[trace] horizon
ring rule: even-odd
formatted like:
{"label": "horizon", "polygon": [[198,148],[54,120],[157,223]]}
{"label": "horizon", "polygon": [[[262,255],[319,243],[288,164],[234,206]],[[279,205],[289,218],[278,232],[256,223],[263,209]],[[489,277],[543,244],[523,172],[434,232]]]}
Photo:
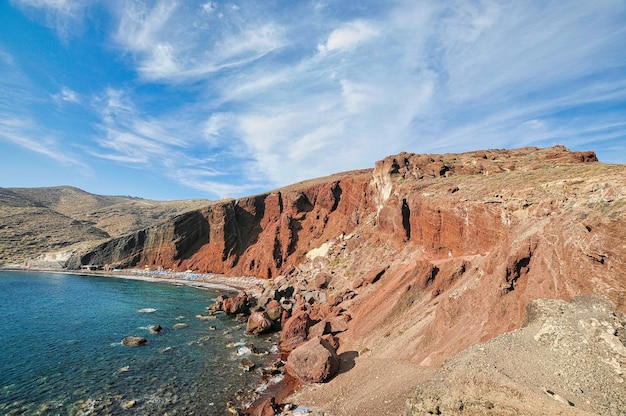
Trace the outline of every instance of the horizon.
{"label": "horizon", "polygon": [[99,195],[123,195],[156,200],[237,198],[344,171],[372,168],[377,160],[404,151],[415,153],[459,153],[496,148],[545,147],[561,144],[573,151],[593,150],[601,162],[626,164],[626,80],[626,5],[622,2],[554,2],[436,1],[344,4],[333,0],[262,3],[247,1],[193,1],[178,3],[163,1],[12,0],[0,3],[0,161],[3,171],[0,188],[71,186]]}

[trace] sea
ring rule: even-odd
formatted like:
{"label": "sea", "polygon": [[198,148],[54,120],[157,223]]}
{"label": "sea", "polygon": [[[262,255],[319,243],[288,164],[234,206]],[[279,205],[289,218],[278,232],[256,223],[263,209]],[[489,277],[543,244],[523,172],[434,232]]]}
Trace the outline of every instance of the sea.
{"label": "sea", "polygon": [[[213,291],[176,285],[115,278],[87,276],[56,273],[1,271],[0,276],[0,414],[40,415],[130,415],[224,415],[228,401],[249,391],[258,381],[254,372],[245,372],[239,365],[244,355],[256,362],[265,358],[255,355],[246,355],[251,351],[243,345],[251,340],[260,351],[272,350],[272,339],[248,338],[244,334],[245,324],[225,315],[219,315],[214,319],[202,319],[198,315],[206,315],[206,309],[220,293]],[[125,336],[141,336],[148,340],[146,345],[128,348],[120,343]],[[152,325],[159,325],[164,329],[155,335],[148,329]]]}

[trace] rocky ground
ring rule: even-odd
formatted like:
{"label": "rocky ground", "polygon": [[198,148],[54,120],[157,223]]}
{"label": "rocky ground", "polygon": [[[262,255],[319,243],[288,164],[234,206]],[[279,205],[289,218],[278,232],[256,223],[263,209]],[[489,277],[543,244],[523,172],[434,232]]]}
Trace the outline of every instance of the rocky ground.
{"label": "rocky ground", "polygon": [[[342,346],[340,340],[348,326],[335,327],[331,324],[336,318],[350,316],[348,310],[327,308],[326,294],[333,291],[332,280],[321,277],[315,284],[307,285],[305,279],[280,279],[277,285],[269,285],[255,297],[243,293],[236,297],[221,299],[210,309],[242,314],[250,306],[247,332],[261,334],[282,328],[281,344],[287,358],[277,373],[290,375],[303,382],[296,393],[277,402],[275,414],[271,409],[269,396],[262,396],[257,402],[258,408],[230,410],[252,415],[291,414],[287,411],[279,412],[283,405],[306,407],[311,415],[413,415],[417,416],[436,415],[621,415],[626,411],[626,316],[604,297],[593,295],[576,296],[572,301],[537,299],[527,305],[522,328],[498,336],[484,343],[477,344],[446,360],[441,368],[425,366],[411,362],[410,357],[404,360],[375,357],[366,347],[358,352]],[[324,354],[322,358],[315,346],[319,345],[320,335],[334,344],[320,349]],[[327,357],[326,349],[337,355],[333,365]],[[349,290],[342,294],[347,298],[355,295]],[[255,314],[264,315],[259,321]],[[294,359],[295,354],[306,358]]]}
{"label": "rocky ground", "polygon": [[523,327],[472,347],[446,361],[433,377],[420,386],[407,403],[405,415],[427,415],[432,414],[457,415],[585,415],[592,414],[617,416],[626,414],[626,315],[617,310],[612,303],[599,296],[589,295],[574,298],[570,303],[559,300],[534,299],[528,306],[526,320]]}

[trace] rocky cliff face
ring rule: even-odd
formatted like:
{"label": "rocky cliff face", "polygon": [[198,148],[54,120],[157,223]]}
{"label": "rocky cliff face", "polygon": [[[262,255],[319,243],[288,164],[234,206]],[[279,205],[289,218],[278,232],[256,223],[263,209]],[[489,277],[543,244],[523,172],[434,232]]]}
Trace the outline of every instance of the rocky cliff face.
{"label": "rocky cliff face", "polygon": [[352,312],[348,330],[341,335],[342,348],[366,352],[373,357],[400,358],[424,365],[440,365],[446,357],[521,325],[527,303],[539,297],[569,300],[575,295],[600,293],[626,312],[626,166],[600,164],[592,152],[571,152],[559,146],[543,149],[492,150],[460,154],[434,155],[398,154],[378,162],[373,170],[350,172],[297,184],[262,195],[211,204],[202,209],[180,215],[171,221],[109,241],[72,259],[69,266],[84,264],[109,264],[117,267],[144,266],[271,278],[283,275],[292,280],[313,279],[321,273],[330,276],[329,291],[345,300],[340,306]]}
{"label": "rocky cliff face", "polygon": [[283,273],[304,260],[307,252],[342,233],[351,233],[370,213],[370,170],[339,175],[303,183],[269,193],[212,204],[202,209],[180,215],[173,220],[111,240],[87,252],[73,258],[67,265],[72,269],[84,264],[107,264],[117,267],[146,266],[238,275],[252,275],[264,278],[270,278]]}

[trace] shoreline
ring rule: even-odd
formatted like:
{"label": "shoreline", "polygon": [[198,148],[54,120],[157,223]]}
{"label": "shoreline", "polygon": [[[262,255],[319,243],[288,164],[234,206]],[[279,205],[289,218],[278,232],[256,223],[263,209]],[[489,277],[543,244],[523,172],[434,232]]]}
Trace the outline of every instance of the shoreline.
{"label": "shoreline", "polygon": [[261,289],[266,280],[250,277],[228,277],[224,275],[178,272],[155,271],[151,270],[135,269],[121,269],[118,271],[100,271],[35,268],[13,267],[0,267],[0,271],[31,272],[41,272],[82,276],[90,277],[90,276],[114,278],[133,280],[155,283],[167,283],[175,285],[181,285],[199,289],[219,291],[219,292],[236,293],[243,291],[255,292]]}
{"label": "shoreline", "polygon": [[[0,271],[34,273],[47,273],[88,277],[101,277],[141,281],[152,283],[163,283],[194,288],[202,290],[211,290],[235,296],[242,291],[257,295],[261,293],[267,280],[250,277],[229,277],[222,275],[178,272],[138,269],[121,269],[117,271],[76,270],[16,267],[0,267]],[[285,402],[290,397],[297,393],[303,385],[291,375],[285,374],[283,379],[275,383],[268,385],[266,390],[246,406],[241,402],[244,414],[250,414],[260,407],[267,398],[274,396],[278,403]],[[261,382],[249,386],[249,392],[256,392],[257,388],[265,383]]]}

